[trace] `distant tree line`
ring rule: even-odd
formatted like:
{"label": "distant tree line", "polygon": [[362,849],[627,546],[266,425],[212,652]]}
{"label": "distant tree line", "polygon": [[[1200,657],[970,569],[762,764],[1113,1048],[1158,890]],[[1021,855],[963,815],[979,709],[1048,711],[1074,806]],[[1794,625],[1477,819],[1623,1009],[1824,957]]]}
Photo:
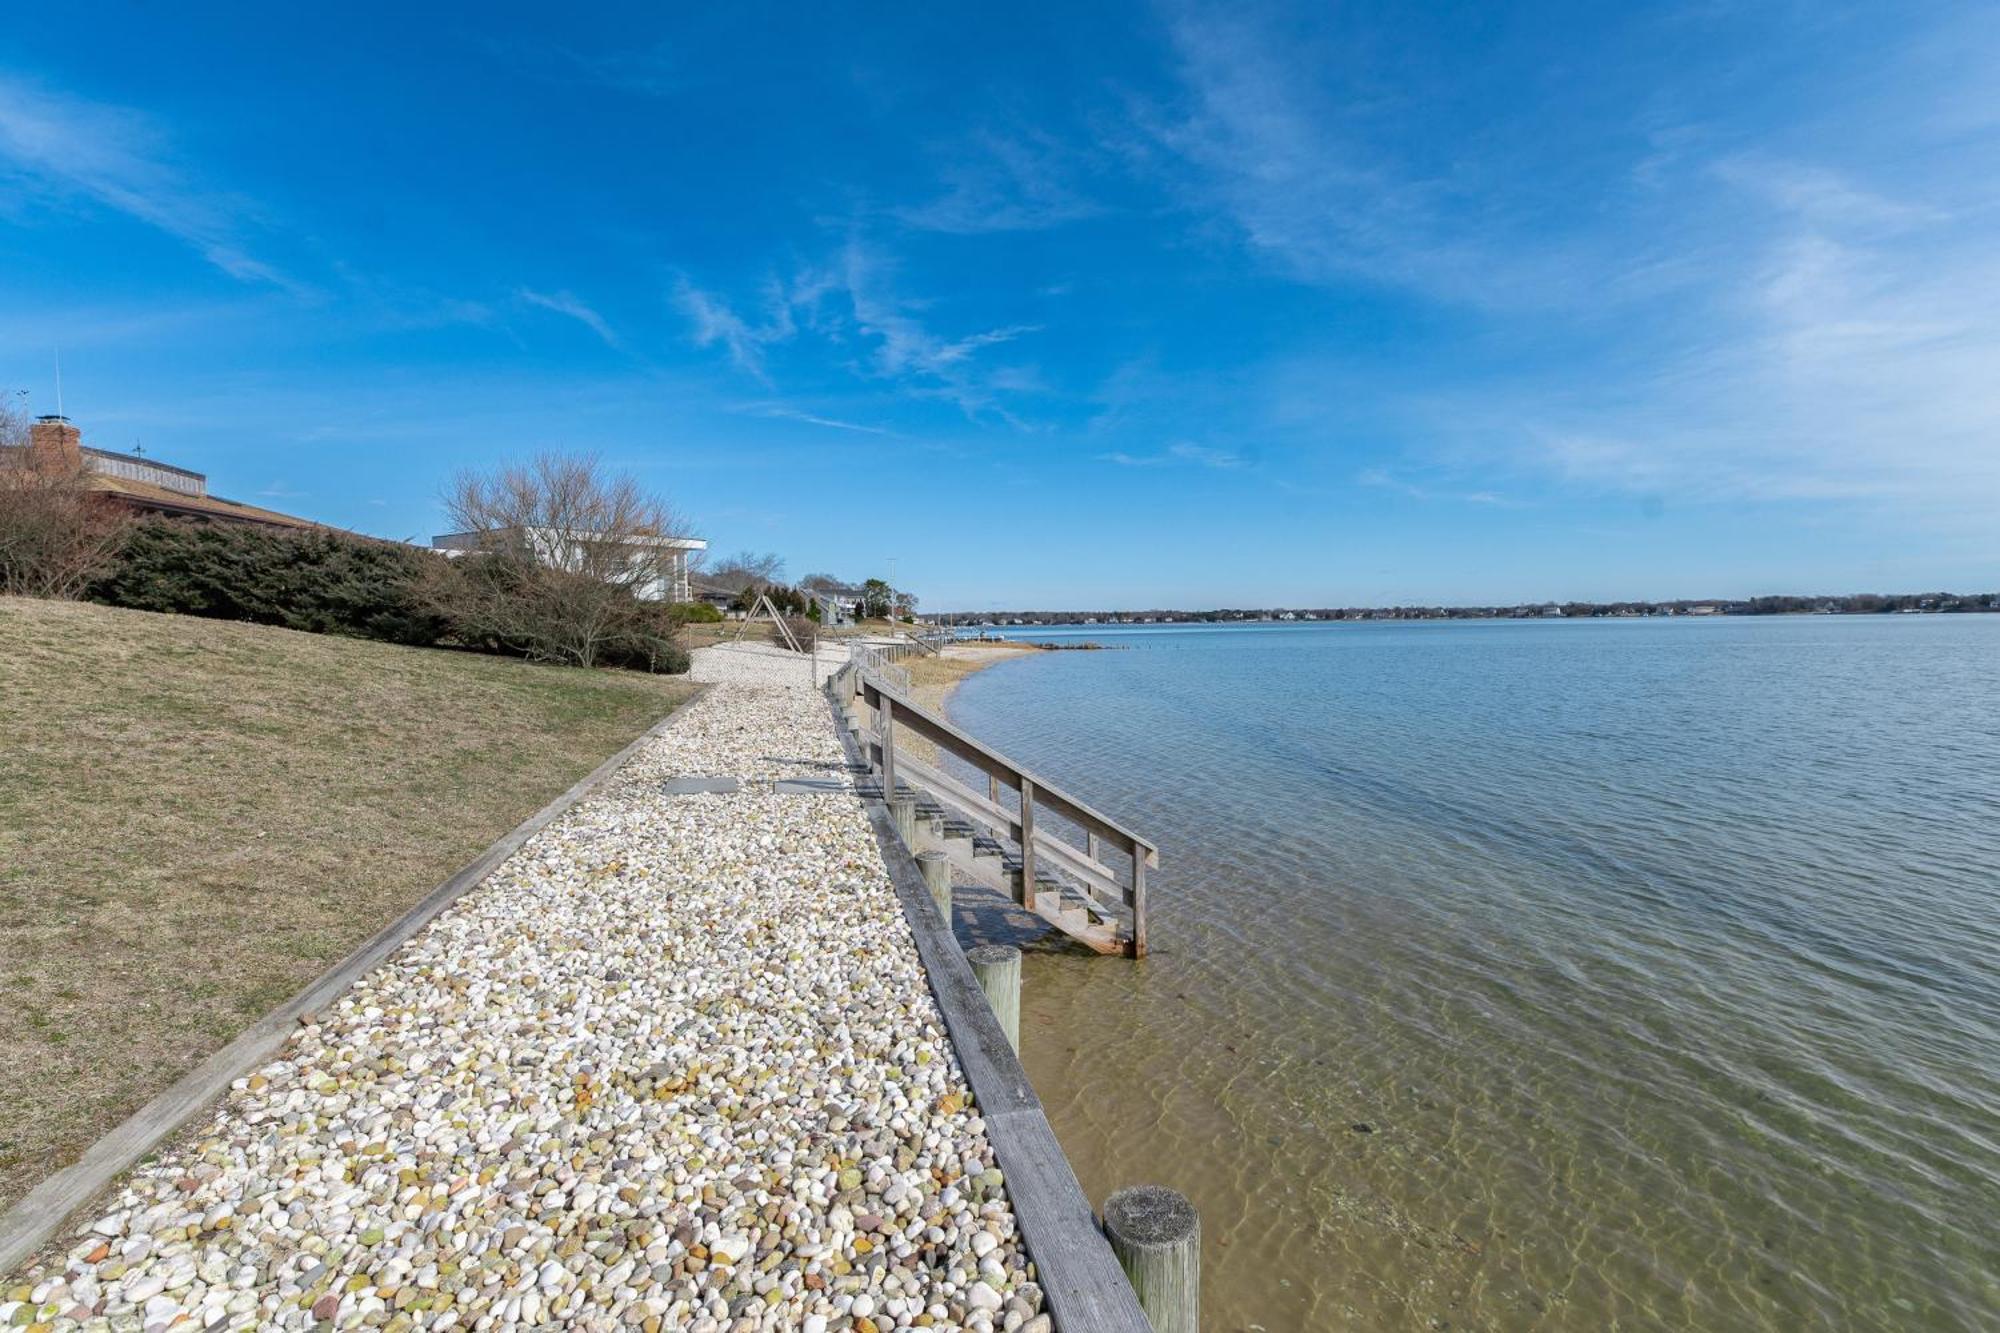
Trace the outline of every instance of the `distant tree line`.
{"label": "distant tree line", "polygon": [[1744,599],[1545,603],[1504,606],[1423,606],[1284,608],[1223,608],[1207,610],[1071,611],[1026,610],[935,614],[933,618],[978,623],[1037,625],[1089,623],[1208,623],[1285,620],[1292,621],[1589,618],[1635,618],[1659,616],[1927,613],[1972,613],[2000,611],[2000,592],[1969,594],[1934,592],[1894,594],[1866,593],[1831,596],[1768,595]]}

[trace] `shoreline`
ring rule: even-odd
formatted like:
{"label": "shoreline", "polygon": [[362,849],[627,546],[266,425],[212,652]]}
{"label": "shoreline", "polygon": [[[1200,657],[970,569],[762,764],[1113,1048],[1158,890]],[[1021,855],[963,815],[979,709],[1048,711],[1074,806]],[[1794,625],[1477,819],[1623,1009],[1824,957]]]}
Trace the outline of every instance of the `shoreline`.
{"label": "shoreline", "polygon": [[936,657],[904,659],[902,665],[910,671],[913,700],[921,706],[946,717],[950,697],[967,678],[1004,661],[1047,650],[1034,645],[1000,641],[951,644]]}

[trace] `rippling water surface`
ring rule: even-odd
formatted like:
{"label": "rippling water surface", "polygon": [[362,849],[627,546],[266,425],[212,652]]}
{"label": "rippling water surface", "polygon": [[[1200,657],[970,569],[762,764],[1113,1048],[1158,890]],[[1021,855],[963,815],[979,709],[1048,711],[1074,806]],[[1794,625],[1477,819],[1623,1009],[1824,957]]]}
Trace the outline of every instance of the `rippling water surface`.
{"label": "rippling water surface", "polygon": [[973,676],[951,701],[961,724],[1161,842],[1147,962],[1037,955],[1027,971],[1023,1057],[1093,1200],[1120,1184],[1154,1180],[1187,1190],[1203,1211],[1209,1329],[2000,1329],[2000,616],[1613,622],[1427,622],[1081,632],[1130,650],[1036,655]]}

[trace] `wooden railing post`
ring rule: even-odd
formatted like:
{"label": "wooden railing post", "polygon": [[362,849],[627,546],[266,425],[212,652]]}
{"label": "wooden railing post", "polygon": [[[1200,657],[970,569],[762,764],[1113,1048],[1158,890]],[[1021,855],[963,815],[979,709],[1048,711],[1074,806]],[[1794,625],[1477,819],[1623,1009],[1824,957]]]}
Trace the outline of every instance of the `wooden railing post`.
{"label": "wooden railing post", "polygon": [[1036,870],[1034,812],[1034,783],[1025,777],[1020,777],[1021,877],[1021,905],[1032,910],[1035,904],[1036,892]]}
{"label": "wooden railing post", "polygon": [[1011,1046],[1018,1052],[1021,981],[1021,954],[1018,948],[1008,945],[985,945],[968,950],[966,956],[973,972]]}
{"label": "wooden railing post", "polygon": [[916,854],[915,858],[923,878],[947,926],[952,922],[952,884],[950,861],[945,851],[927,850]]}
{"label": "wooden railing post", "polygon": [[885,692],[878,692],[877,723],[882,753],[882,775],[885,800],[893,800],[897,792],[894,758],[894,705],[892,697]]}
{"label": "wooden railing post", "polygon": [[1195,1208],[1183,1194],[1163,1186],[1138,1186],[1119,1190],[1107,1199],[1103,1211],[1104,1230],[1115,1256],[1124,1270],[1155,1333],[1199,1333],[1200,1224]]}
{"label": "wooden railing post", "polygon": [[1147,950],[1147,897],[1145,871],[1146,847],[1134,840],[1133,849],[1132,899],[1133,921],[1130,956],[1136,959],[1145,957]]}

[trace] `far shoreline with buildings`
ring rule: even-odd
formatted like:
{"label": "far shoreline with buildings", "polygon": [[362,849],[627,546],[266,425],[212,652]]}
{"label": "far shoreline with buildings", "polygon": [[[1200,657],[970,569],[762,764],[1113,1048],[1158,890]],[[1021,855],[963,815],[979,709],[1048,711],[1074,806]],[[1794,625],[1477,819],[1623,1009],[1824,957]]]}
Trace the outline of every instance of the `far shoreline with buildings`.
{"label": "far shoreline with buildings", "polygon": [[1413,606],[1317,608],[1227,608],[1206,610],[933,612],[919,618],[930,623],[952,623],[964,627],[1128,626],[1157,624],[1272,623],[1404,620],[1504,620],[1812,615],[1947,614],[2000,612],[2000,592],[1966,594],[1934,592],[1891,594],[1851,594],[1836,596],[1762,596],[1745,599],[1691,599],[1657,602],[1556,602],[1507,606]]}

